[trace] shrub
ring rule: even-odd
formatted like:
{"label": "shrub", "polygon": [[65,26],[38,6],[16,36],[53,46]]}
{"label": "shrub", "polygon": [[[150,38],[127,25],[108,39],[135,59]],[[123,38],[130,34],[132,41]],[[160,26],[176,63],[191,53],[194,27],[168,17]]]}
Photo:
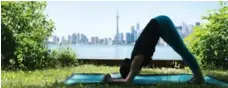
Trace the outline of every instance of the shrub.
{"label": "shrub", "polygon": [[76,54],[71,48],[64,48],[60,47],[60,48],[52,50],[50,53],[51,57],[50,55],[51,58],[49,66],[50,64],[51,66],[52,67],[58,67],[56,68],[61,67],[71,66],[75,66],[79,65]]}
{"label": "shrub", "polygon": [[206,68],[219,69],[217,68],[223,69],[227,69],[228,67],[228,24],[227,26],[228,20],[228,7],[226,3],[224,2],[220,2],[221,6],[221,8],[217,10],[212,10],[214,11],[210,12],[208,16],[203,17],[203,19],[205,19],[209,21],[208,23],[198,26],[194,28],[194,32],[189,36],[186,39],[185,37],[185,42],[187,42],[187,45],[193,53],[194,54],[196,55],[201,66]]}
{"label": "shrub", "polygon": [[48,18],[47,17],[44,13],[47,3],[42,1],[30,1],[24,2],[20,1],[16,2],[10,1],[2,1],[1,4],[1,21],[2,23],[1,28],[2,26],[1,32],[2,30],[1,36],[2,34],[1,42],[3,43],[1,52],[3,60],[2,65],[3,69],[8,69],[6,68],[12,69],[16,68],[17,69],[30,69],[41,68],[46,67],[46,59],[48,55],[47,48],[45,47],[46,43],[46,40],[51,34],[54,29],[54,24],[52,20]]}

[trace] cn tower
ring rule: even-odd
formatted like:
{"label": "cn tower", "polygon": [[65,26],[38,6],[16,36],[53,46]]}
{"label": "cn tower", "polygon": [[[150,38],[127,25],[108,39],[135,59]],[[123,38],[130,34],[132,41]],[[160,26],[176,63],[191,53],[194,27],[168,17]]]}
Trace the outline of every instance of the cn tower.
{"label": "cn tower", "polygon": [[117,9],[116,22],[117,22],[116,29],[116,44],[119,44],[119,26],[118,21],[119,17],[118,13],[118,9]]}

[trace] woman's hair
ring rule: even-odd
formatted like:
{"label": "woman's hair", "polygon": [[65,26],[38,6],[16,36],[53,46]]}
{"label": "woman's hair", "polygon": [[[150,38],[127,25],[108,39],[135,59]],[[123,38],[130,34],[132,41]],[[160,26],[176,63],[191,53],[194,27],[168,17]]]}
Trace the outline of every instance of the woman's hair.
{"label": "woman's hair", "polygon": [[[127,58],[125,58],[125,59],[121,65],[119,71],[120,69],[120,73],[123,79],[124,78],[125,79],[128,75],[130,71],[131,65],[131,61],[132,63],[131,59]],[[149,58],[145,58],[143,62],[140,66],[140,71],[142,67],[145,66],[149,65],[151,63],[152,59],[151,57]]]}
{"label": "woman's hair", "polygon": [[128,75],[130,71],[131,64],[131,60],[127,58],[125,58],[124,62],[121,64],[120,69],[120,73],[123,79],[124,78],[125,79]]}

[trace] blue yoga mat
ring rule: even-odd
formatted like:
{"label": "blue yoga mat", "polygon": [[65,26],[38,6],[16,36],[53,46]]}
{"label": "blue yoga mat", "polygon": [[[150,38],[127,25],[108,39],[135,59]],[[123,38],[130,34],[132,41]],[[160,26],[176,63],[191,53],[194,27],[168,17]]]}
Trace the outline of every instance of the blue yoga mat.
{"label": "blue yoga mat", "polygon": [[[190,74],[175,74],[171,75],[137,75],[134,80],[133,83],[136,84],[153,84],[169,82],[170,83],[184,83],[191,79],[192,75]],[[72,75],[65,80],[65,84],[70,85],[82,83],[102,83],[102,80],[105,74],[100,74],[78,73],[73,73]],[[209,76],[205,76],[204,78],[206,81],[206,83],[211,84],[224,86],[228,86],[228,83],[217,79],[213,77]],[[118,73],[112,73],[114,74],[110,74],[112,78],[121,78],[120,74]]]}

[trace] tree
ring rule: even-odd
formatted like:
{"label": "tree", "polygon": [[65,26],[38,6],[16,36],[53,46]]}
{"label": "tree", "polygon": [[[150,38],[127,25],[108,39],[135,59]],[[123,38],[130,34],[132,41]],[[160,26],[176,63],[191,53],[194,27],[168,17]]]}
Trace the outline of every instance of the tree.
{"label": "tree", "polygon": [[194,28],[194,32],[186,38],[185,37],[185,42],[186,42],[188,47],[197,57],[202,67],[212,68],[216,68],[227,69],[228,67],[228,9],[227,2],[220,2],[221,8],[220,8],[216,10],[211,10],[208,15],[209,16],[203,16],[202,18],[208,21],[208,23],[198,26]]}
{"label": "tree", "polygon": [[42,1],[20,1],[16,2],[6,1],[2,1],[1,6],[1,12],[2,20],[1,18],[2,26],[1,24],[2,30],[1,28],[2,34],[1,32],[2,38],[1,37],[2,47],[2,67],[10,67],[8,66],[19,68],[24,68],[29,69],[42,67],[46,65],[47,65],[46,60],[48,53],[44,43],[46,38],[49,37],[54,29],[54,24],[52,20],[47,17],[44,13],[44,11],[47,5],[47,3]]}

